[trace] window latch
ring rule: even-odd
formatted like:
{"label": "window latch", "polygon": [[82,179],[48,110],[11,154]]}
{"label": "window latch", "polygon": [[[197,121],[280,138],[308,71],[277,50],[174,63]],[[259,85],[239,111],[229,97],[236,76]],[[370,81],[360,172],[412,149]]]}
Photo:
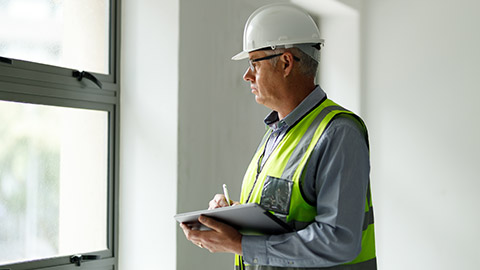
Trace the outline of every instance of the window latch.
{"label": "window latch", "polygon": [[0,55],[0,61],[1,63],[12,64],[12,60],[8,58],[2,57]]}
{"label": "window latch", "polygon": [[102,84],[95,76],[88,72],[84,71],[73,70],[72,75],[75,79],[76,77],[78,81],[82,81],[83,77],[84,78],[91,80],[94,83],[101,89],[102,89]]}
{"label": "window latch", "polygon": [[100,259],[100,256],[96,255],[87,255],[75,254],[77,255],[72,255],[70,258],[70,262],[75,264],[77,266],[81,266],[81,263],[85,261],[92,260],[96,260]]}

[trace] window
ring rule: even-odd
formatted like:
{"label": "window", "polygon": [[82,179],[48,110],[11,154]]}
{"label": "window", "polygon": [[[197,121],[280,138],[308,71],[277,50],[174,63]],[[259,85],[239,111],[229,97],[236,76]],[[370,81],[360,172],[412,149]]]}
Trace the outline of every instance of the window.
{"label": "window", "polygon": [[84,0],[80,1],[70,0],[0,0],[0,41],[0,55],[5,57],[70,68],[79,68],[100,73],[108,73],[109,29],[108,19],[109,15],[109,0]]}
{"label": "window", "polygon": [[81,265],[83,269],[116,269],[118,198],[118,176],[119,70],[118,35],[119,29],[118,0],[0,0],[0,98],[0,269],[74,269]]}

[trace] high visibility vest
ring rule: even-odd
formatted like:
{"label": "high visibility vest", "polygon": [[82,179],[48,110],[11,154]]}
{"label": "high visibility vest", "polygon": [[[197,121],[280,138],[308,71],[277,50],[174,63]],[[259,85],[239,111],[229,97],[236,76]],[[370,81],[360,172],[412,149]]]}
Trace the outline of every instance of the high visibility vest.
{"label": "high visibility vest", "polygon": [[[240,201],[242,203],[258,203],[291,225],[296,230],[300,230],[312,223],[317,213],[316,208],[305,201],[301,193],[300,180],[304,169],[315,146],[329,123],[336,115],[343,114],[351,115],[361,123],[364,128],[366,140],[368,145],[368,137],[366,128],[361,119],[351,112],[341,107],[329,99],[325,99],[324,101],[304,117],[286,133],[275,149],[261,167],[265,147],[272,130],[268,130],[248,167],[243,180]],[[337,270],[358,269],[376,269],[375,242],[374,236],[373,209],[371,200],[370,187],[366,195],[364,224],[362,234],[361,251],[357,257],[348,263],[328,268]],[[242,256],[235,255],[235,269],[276,269],[275,267],[267,266],[249,265],[244,262]]]}

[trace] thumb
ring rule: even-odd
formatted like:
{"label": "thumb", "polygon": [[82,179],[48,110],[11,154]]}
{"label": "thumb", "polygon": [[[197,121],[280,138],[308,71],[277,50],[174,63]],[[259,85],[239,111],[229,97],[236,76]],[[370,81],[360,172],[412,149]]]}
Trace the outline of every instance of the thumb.
{"label": "thumb", "polygon": [[201,215],[198,219],[199,222],[208,227],[216,231],[220,231],[224,225],[224,224],[220,222],[215,220],[216,219],[211,218]]}

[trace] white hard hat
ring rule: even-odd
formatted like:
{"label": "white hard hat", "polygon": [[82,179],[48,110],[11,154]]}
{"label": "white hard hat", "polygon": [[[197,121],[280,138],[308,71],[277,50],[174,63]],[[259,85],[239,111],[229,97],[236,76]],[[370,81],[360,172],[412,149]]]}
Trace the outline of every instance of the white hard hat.
{"label": "white hard hat", "polygon": [[232,57],[232,60],[239,60],[248,58],[248,53],[260,49],[270,47],[273,49],[278,48],[284,48],[297,47],[315,59],[318,54],[318,49],[313,48],[311,45],[323,45],[324,40],[320,38],[320,34],[318,28],[313,20],[306,11],[292,4],[284,3],[278,3],[261,7],[252,13],[247,21],[244,29],[243,42],[243,51]]}

